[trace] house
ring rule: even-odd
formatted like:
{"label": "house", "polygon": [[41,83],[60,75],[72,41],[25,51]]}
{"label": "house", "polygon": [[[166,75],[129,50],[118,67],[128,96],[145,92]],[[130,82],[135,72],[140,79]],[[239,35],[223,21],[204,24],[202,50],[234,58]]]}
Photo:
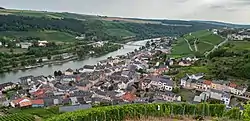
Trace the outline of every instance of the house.
{"label": "house", "polygon": [[16,84],[15,84],[11,82],[7,82],[7,83],[0,84],[0,91],[3,92],[1,91],[6,91],[12,89],[16,87]]}
{"label": "house", "polygon": [[38,41],[38,46],[43,47],[45,47],[48,43],[48,41]]}
{"label": "house", "polygon": [[62,76],[62,77],[60,81],[62,83],[69,83],[71,81],[76,81],[77,76],[75,75],[66,75]]}
{"label": "house", "polygon": [[245,97],[250,99],[250,92],[246,92],[242,95]]}
{"label": "house", "polygon": [[127,92],[123,95],[122,95],[121,99],[123,99],[125,101],[131,102],[136,100],[137,97],[135,97],[137,96],[129,92]]}
{"label": "house", "polygon": [[21,48],[26,49],[27,49],[34,44],[27,42],[21,42],[20,44]]}
{"label": "house", "polygon": [[151,85],[155,86],[159,89],[163,91],[172,91],[174,84],[171,78],[164,76],[154,76],[151,78],[152,82],[151,80]]}
{"label": "house", "polygon": [[170,91],[166,91],[162,93],[158,93],[160,92],[156,93],[157,96],[162,96],[162,99],[169,102],[180,101],[181,101],[181,96],[174,93]]}
{"label": "house", "polygon": [[193,74],[191,75],[187,74],[188,78],[191,79],[198,80],[204,77],[204,74],[202,73],[196,73],[198,74]]}
{"label": "house", "polygon": [[69,68],[69,69],[66,70],[64,74],[67,75],[73,75],[74,70],[73,70]]}
{"label": "house", "polygon": [[211,89],[210,89],[209,93],[210,91],[210,98],[223,101],[225,105],[229,106],[228,105],[230,104],[230,100],[231,98],[230,94],[227,93],[219,90]]}
{"label": "house", "polygon": [[232,90],[234,92],[230,92],[236,95],[242,95],[246,92],[247,88],[242,86],[237,86],[236,88]]}
{"label": "house", "polygon": [[20,98],[16,100],[12,100],[11,102],[11,106],[14,107],[28,107],[32,106],[32,101],[28,98]]}
{"label": "house", "polygon": [[20,77],[19,79],[21,84],[24,85],[28,85],[34,77],[35,76],[29,75],[31,76]]}
{"label": "house", "polygon": [[50,75],[46,77],[49,82],[56,80],[55,79],[55,77]]}
{"label": "house", "polygon": [[225,93],[225,91],[222,95],[222,99],[221,99],[227,107],[228,106],[229,106],[231,98],[231,97],[229,93]]}
{"label": "house", "polygon": [[79,103],[77,99],[77,97],[70,97],[70,98],[72,105],[79,105]]}
{"label": "house", "polygon": [[177,64],[180,66],[190,66],[192,63],[188,61],[184,60],[181,61]]}
{"label": "house", "polygon": [[97,68],[93,65],[84,65],[82,69],[81,67],[78,71],[81,73],[88,72],[92,72]]}
{"label": "house", "polygon": [[38,99],[36,100],[31,100],[32,104],[32,107],[44,107],[44,100],[42,99]]}

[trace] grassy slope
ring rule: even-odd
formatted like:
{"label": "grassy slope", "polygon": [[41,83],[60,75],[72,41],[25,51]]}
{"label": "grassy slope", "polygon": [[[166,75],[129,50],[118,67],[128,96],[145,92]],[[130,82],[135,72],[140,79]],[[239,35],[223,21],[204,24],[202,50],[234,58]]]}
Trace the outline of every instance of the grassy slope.
{"label": "grassy slope", "polygon": [[42,39],[43,40],[51,41],[52,42],[71,42],[75,41],[75,37],[74,36],[67,33],[55,31],[40,31],[42,32],[34,31],[27,31],[29,32],[21,31],[7,31],[5,32],[0,32],[0,36],[3,36],[11,38],[30,37],[28,36],[34,37],[38,37]]}
{"label": "grassy slope", "polygon": [[188,40],[191,45],[192,49],[195,50],[194,47],[195,49],[193,42],[194,44],[194,38],[198,38],[197,44],[198,52],[202,53],[202,54],[209,50],[210,50],[216,45],[223,41],[222,38],[217,35],[215,35],[210,32],[206,30],[201,31],[194,32],[190,35],[188,34],[184,35],[184,37],[183,38],[179,38],[177,42],[173,47],[172,55],[191,55],[195,53],[191,51],[190,50],[187,43],[184,39],[185,37]]}

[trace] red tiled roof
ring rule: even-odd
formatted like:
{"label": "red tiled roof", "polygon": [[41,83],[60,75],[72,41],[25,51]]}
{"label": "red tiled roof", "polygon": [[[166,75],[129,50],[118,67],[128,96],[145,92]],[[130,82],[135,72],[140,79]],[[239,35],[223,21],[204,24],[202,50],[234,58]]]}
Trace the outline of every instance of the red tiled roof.
{"label": "red tiled roof", "polygon": [[236,88],[238,86],[234,83],[230,83],[229,86],[233,88]]}
{"label": "red tiled roof", "polygon": [[126,93],[122,96],[123,101],[124,100],[131,101],[134,101],[136,99],[136,95],[132,94],[128,92]]}
{"label": "red tiled roof", "polygon": [[36,100],[32,100],[32,102],[31,100],[32,104],[44,104],[44,100],[40,99]]}
{"label": "red tiled roof", "polygon": [[41,89],[37,90],[37,91],[32,94],[36,96],[42,95],[46,92],[45,91],[44,89]]}
{"label": "red tiled roof", "polygon": [[207,85],[211,85],[212,81],[208,80],[205,80],[203,83]]}
{"label": "red tiled roof", "polygon": [[21,101],[25,99],[30,99],[28,98],[24,97],[26,98],[21,98],[11,101],[14,102],[16,104],[17,104]]}
{"label": "red tiled roof", "polygon": [[21,108],[22,107],[31,106],[32,105],[31,101],[25,101],[27,102],[22,102],[19,104]]}

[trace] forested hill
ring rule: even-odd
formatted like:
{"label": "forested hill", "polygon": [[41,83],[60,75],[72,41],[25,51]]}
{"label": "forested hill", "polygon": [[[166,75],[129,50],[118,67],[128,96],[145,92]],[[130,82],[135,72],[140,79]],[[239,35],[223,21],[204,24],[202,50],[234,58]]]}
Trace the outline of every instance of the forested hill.
{"label": "forested hill", "polygon": [[15,32],[22,31],[38,31],[40,32],[48,30],[52,30],[64,32],[69,33],[75,36],[78,36],[82,34],[86,34],[86,37],[92,38],[93,36],[98,38],[98,40],[112,40],[121,41],[125,37],[136,37],[139,39],[166,36],[176,36],[185,34],[191,32],[206,29],[225,27],[222,26],[204,23],[184,21],[174,20],[175,21],[165,20],[158,20],[156,21],[139,19],[135,21],[132,19],[121,18],[118,20],[107,17],[96,16],[84,15],[72,13],[59,13],[39,11],[15,10],[11,10],[5,9],[0,11],[0,31],[11,31]]}

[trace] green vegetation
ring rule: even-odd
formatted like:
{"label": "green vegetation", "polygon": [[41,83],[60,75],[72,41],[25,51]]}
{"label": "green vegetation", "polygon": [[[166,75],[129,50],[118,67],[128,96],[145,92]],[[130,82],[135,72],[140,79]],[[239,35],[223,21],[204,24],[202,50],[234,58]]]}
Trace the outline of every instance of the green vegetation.
{"label": "green vegetation", "polygon": [[[174,56],[179,55],[186,56],[195,55],[199,54],[199,55],[203,54],[208,51],[214,48],[214,46],[219,44],[219,43],[223,41],[223,40],[220,36],[216,35],[211,32],[206,30],[201,30],[203,31],[192,32],[194,33],[184,35],[183,37],[179,38],[175,44],[174,43],[173,49],[171,54]],[[185,39],[189,42],[191,49],[190,49],[188,44],[185,40]],[[196,52],[195,45],[197,46],[197,50]]]}
{"label": "green vegetation", "polygon": [[104,120],[109,121],[114,120],[121,121],[125,119],[139,119],[144,116],[149,117],[151,116],[156,117],[166,117],[171,115],[200,116],[205,116],[220,117],[224,116],[229,117],[232,115],[238,115],[238,117],[232,117],[240,120],[241,116],[238,110],[233,112],[228,113],[228,112],[229,111],[225,110],[225,105],[217,104],[196,104],[196,105],[181,103],[175,104],[177,103],[158,103],[160,104],[154,103],[156,104],[130,104],[128,105],[110,106],[93,108],[85,110],[81,110],[73,112],[65,113],[61,115],[52,118],[46,119],[49,121],[79,121],[77,120],[86,121],[84,120],[89,121],[95,119],[100,120]]}
{"label": "green vegetation", "polygon": [[27,114],[10,114],[12,115],[0,116],[0,121],[35,121],[35,117],[31,115]]}
{"label": "green vegetation", "polygon": [[28,37],[39,38],[41,40],[47,40],[49,42],[72,42],[76,41],[75,38],[76,37],[72,35],[64,32],[54,31],[7,31],[3,32],[0,32],[0,36],[1,36],[14,39],[23,40]]}
{"label": "green vegetation", "polygon": [[216,77],[214,78],[225,79],[235,79],[237,78],[239,80],[248,80],[250,77],[249,73],[248,73],[250,70],[250,61],[249,59],[250,55],[250,51],[248,46],[250,45],[250,42],[231,41],[225,45],[221,47],[217,50],[212,53],[208,56],[209,59],[205,61],[200,62],[200,65],[206,65],[214,76]]}
{"label": "green vegetation", "polygon": [[20,115],[24,114],[25,115],[30,115],[38,117],[44,119],[49,118],[53,116],[55,116],[59,114],[59,108],[57,107],[51,107],[49,108],[28,108],[20,109],[16,108],[12,109],[9,109],[7,112],[12,115],[13,114]]}

